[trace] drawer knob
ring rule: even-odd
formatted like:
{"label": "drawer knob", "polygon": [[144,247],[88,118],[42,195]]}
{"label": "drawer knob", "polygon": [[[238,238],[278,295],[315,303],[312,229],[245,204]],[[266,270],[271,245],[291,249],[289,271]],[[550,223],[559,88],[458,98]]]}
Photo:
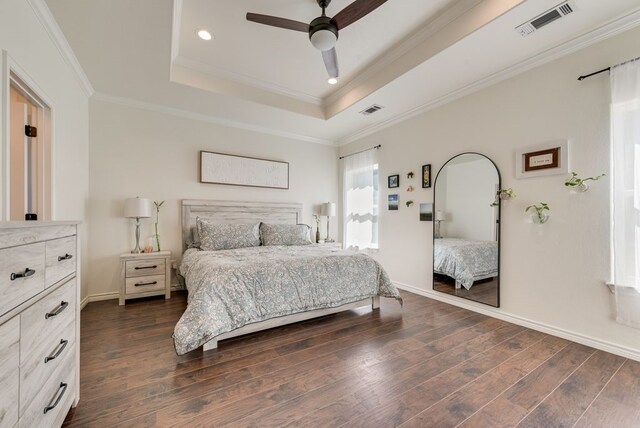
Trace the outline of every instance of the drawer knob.
{"label": "drawer knob", "polygon": [[54,360],[58,357],[59,357],[66,347],[68,343],[68,340],[61,339],[60,344],[55,348],[57,348],[53,355],[47,356],[44,360],[45,364],[49,362],[50,361]]}
{"label": "drawer knob", "polygon": [[52,399],[48,406],[44,408],[44,414],[45,414],[52,410],[58,405],[65,393],[67,388],[67,383],[63,383],[61,382],[57,392],[56,393],[56,394]]}
{"label": "drawer knob", "polygon": [[150,269],[155,269],[159,266],[156,265],[152,265],[154,266],[138,266],[134,268],[135,270]]}
{"label": "drawer knob", "polygon": [[72,255],[67,253],[63,256],[58,256],[58,260],[59,262],[62,261],[71,259],[73,257]]}
{"label": "drawer knob", "polygon": [[136,283],[133,285],[137,287],[139,286],[143,286],[154,285],[158,283],[158,281],[155,281],[151,282],[146,282]]}
{"label": "drawer knob", "polygon": [[29,268],[25,268],[24,272],[20,273],[11,273],[10,277],[11,281],[15,280],[19,278],[27,278],[35,274],[35,270]]}
{"label": "drawer knob", "polygon": [[58,315],[68,307],[69,303],[70,302],[61,301],[61,304],[52,311],[45,314],[45,319],[50,319],[48,318],[54,317]]}

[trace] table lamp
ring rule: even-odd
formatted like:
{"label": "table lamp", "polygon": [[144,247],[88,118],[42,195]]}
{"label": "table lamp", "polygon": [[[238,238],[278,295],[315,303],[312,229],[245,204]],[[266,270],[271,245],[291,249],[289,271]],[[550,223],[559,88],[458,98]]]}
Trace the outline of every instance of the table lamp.
{"label": "table lamp", "polygon": [[140,218],[150,218],[152,213],[151,208],[150,200],[145,198],[135,197],[137,198],[129,198],[125,200],[124,217],[129,218],[136,218],[136,229],[135,233],[136,239],[136,247],[130,253],[138,254],[142,252],[139,244],[140,242]]}
{"label": "table lamp", "polygon": [[334,242],[334,240],[330,238],[329,233],[329,224],[330,226],[329,219],[330,217],[334,217],[336,214],[336,203],[327,202],[320,206],[320,216],[327,216],[327,232],[325,242]]}
{"label": "table lamp", "polygon": [[446,220],[445,219],[445,214],[442,210],[438,210],[437,209],[435,218],[436,222],[436,226],[435,237],[436,239],[440,239],[442,238],[441,229],[441,222]]}

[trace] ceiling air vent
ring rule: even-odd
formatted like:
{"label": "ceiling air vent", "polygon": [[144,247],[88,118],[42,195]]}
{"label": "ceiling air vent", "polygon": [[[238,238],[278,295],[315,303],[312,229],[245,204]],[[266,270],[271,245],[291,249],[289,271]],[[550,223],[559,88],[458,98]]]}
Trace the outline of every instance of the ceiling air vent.
{"label": "ceiling air vent", "polygon": [[564,2],[534,18],[528,22],[516,27],[516,31],[522,36],[524,37],[549,24],[554,21],[574,12],[576,9],[575,0],[570,0]]}
{"label": "ceiling air vent", "polygon": [[360,114],[367,115],[373,114],[374,113],[382,109],[383,107],[379,105],[375,104],[367,108],[362,111],[360,111]]}

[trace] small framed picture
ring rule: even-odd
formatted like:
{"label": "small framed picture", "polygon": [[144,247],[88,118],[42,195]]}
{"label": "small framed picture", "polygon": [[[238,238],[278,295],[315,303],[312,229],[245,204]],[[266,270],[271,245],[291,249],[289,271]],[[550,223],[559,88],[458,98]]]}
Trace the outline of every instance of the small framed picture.
{"label": "small framed picture", "polygon": [[400,182],[399,175],[395,174],[397,175],[392,175],[388,177],[388,188],[397,188],[400,186]]}
{"label": "small framed picture", "polygon": [[392,195],[388,195],[388,209],[391,210],[398,210],[399,204],[399,199],[398,194],[390,194]]}
{"label": "small framed picture", "polygon": [[427,164],[422,166],[422,188],[430,188],[431,186],[431,164]]}
{"label": "small framed picture", "polygon": [[420,204],[420,208],[419,215],[420,221],[433,221],[433,203],[422,203]]}

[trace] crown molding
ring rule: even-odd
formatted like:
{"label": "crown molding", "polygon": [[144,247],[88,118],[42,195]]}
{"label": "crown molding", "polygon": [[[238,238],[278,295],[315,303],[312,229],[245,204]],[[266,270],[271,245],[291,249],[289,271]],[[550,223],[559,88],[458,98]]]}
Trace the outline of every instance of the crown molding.
{"label": "crown molding", "polygon": [[448,93],[419,106],[379,123],[365,127],[356,132],[338,140],[338,145],[343,146],[359,140],[365,137],[461,98],[503,81],[537,67],[573,53],[636,27],[640,25],[640,8],[628,14],[613,20],[591,31],[553,48],[549,49],[515,65],[492,74],[463,87]]}
{"label": "crown molding", "polygon": [[114,104],[132,108],[155,112],[192,120],[260,133],[309,143],[318,144],[335,147],[337,145],[335,142],[315,137],[282,131],[260,126],[202,114],[152,103],[145,102],[123,97],[114,96],[98,92],[95,92],[91,98],[92,100]]}
{"label": "crown molding", "polygon": [[194,70],[205,74],[224,79],[250,87],[256,88],[263,91],[273,93],[317,106],[322,106],[322,99],[302,92],[297,91],[278,85],[264,81],[248,76],[230,71],[197,61],[186,58],[179,55],[173,61],[174,65]]}
{"label": "crown molding", "polygon": [[179,38],[181,26],[181,20],[183,5],[183,0],[173,0],[173,13],[172,17],[171,38],[171,46],[170,61],[172,62],[178,57],[179,53]]}
{"label": "crown molding", "polygon": [[83,69],[76,57],[67,40],[44,0],[26,0],[30,6],[38,19],[45,29],[50,38],[67,64],[71,68],[80,84],[87,97],[91,97],[95,91]]}
{"label": "crown molding", "polygon": [[483,0],[468,0],[455,3],[451,6],[441,11],[418,30],[393,46],[374,60],[357,71],[354,78],[345,83],[339,88],[324,98],[324,105],[327,106],[335,103],[381,72],[400,58],[418,47],[428,39],[461,16],[468,12],[479,4]]}

